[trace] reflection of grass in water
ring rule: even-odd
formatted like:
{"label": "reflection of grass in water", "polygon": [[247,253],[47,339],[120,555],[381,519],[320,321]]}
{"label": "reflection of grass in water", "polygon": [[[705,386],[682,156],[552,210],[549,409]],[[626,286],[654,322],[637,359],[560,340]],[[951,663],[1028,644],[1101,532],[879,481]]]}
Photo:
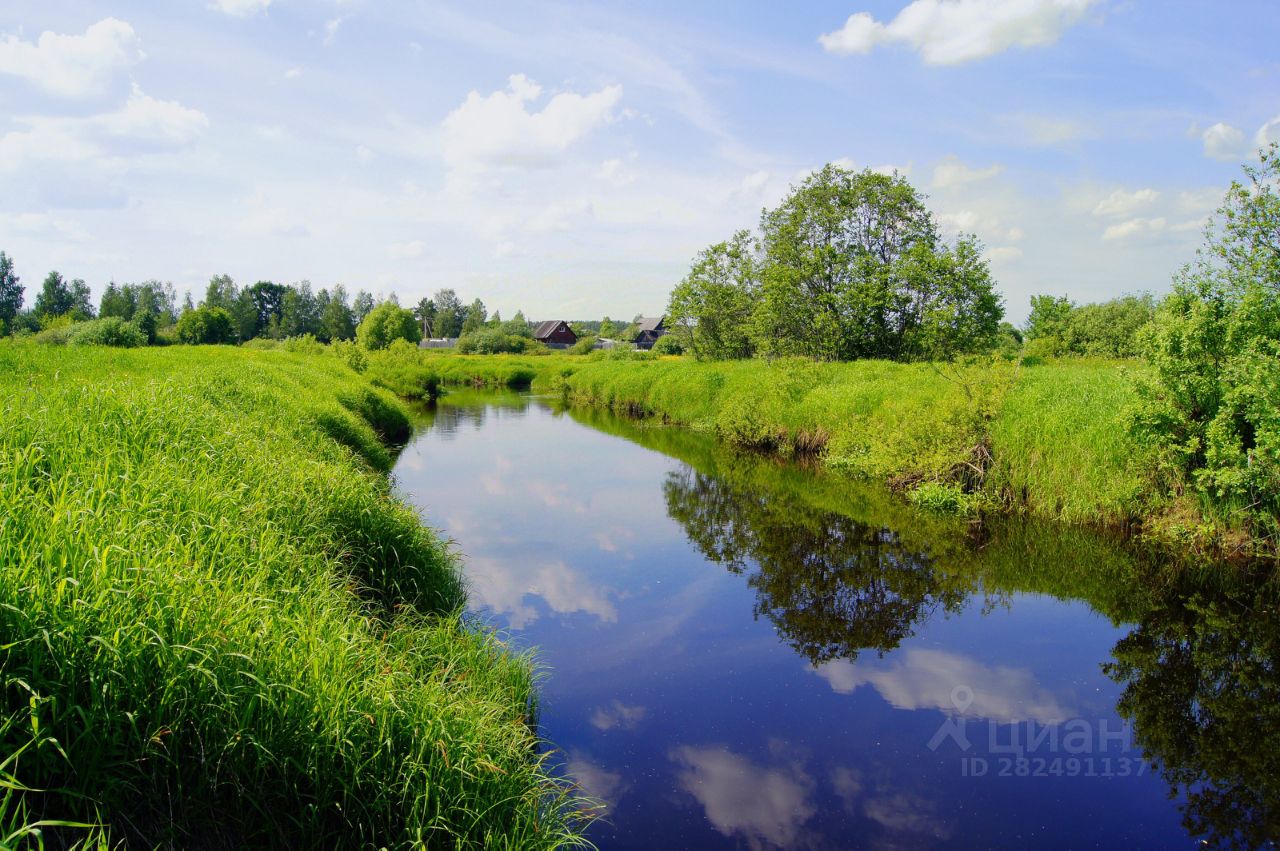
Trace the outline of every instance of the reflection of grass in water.
{"label": "reflection of grass in water", "polygon": [[215,347],[148,350],[59,349],[0,344],[0,654],[5,702],[0,718],[0,760],[19,754],[2,769],[30,787],[64,791],[20,794],[3,805],[0,830],[46,814],[104,821],[112,842],[183,845],[400,846],[422,839],[455,847],[550,846],[566,832],[560,795],[534,756],[536,740],[526,721],[534,691],[530,665],[509,655],[490,635],[458,625],[463,593],[455,560],[410,508],[392,499],[381,471],[391,461],[381,439],[402,439],[409,425],[399,406],[331,358]]}
{"label": "reflection of grass in water", "polygon": [[[990,518],[980,527],[954,517],[913,509],[882,487],[854,481],[810,465],[789,462],[772,455],[735,449],[704,433],[627,419],[595,408],[569,408],[569,415],[581,422],[684,461],[700,473],[721,479],[730,493],[790,509],[771,512],[774,534],[785,534],[785,525],[820,522],[821,512],[837,514],[874,529],[890,530],[905,551],[928,560],[938,580],[956,588],[984,588],[991,593],[1045,593],[1064,599],[1081,599],[1116,621],[1132,620],[1142,609],[1150,574],[1139,556],[1111,536],[1030,519]],[[770,530],[756,530],[759,536],[768,536]]]}

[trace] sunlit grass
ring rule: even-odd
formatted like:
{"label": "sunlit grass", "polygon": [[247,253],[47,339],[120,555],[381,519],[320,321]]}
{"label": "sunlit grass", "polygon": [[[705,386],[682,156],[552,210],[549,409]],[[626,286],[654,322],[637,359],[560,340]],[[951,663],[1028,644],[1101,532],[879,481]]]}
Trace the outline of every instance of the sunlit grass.
{"label": "sunlit grass", "polygon": [[[398,403],[331,357],[212,347],[113,351],[0,344],[0,665],[5,702],[0,718],[0,757],[8,780],[0,825],[7,833],[45,820],[101,824],[100,832],[57,824],[40,828],[55,846],[79,839],[133,844],[338,847],[550,847],[572,838],[566,792],[546,776],[533,729],[534,675],[528,659],[513,657],[493,636],[459,624],[465,592],[454,556],[388,488],[386,440],[404,439],[409,423]],[[35,833],[11,844],[36,843]]]}

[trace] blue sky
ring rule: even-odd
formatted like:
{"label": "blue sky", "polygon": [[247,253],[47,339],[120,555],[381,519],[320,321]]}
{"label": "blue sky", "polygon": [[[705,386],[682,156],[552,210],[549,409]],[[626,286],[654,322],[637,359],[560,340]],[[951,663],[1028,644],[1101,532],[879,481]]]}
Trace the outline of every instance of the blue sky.
{"label": "blue sky", "polygon": [[1174,270],[1193,256],[1206,217],[1259,143],[1280,138],[1280,3],[1171,0],[860,0],[798,3],[454,3],[345,0],[219,0],[169,3],[10,1],[0,8],[0,248],[13,255],[30,292],[50,268],[94,285],[157,278],[199,295],[211,274],[369,289],[411,302],[445,285],[509,314],[580,318],[657,313],[698,249],[749,226],[809,170],[829,161],[902,172],[925,193],[945,232],[974,232],[984,241],[1011,319],[1025,318],[1030,294],[1054,291],[1085,302],[1137,290],[1164,291]]}

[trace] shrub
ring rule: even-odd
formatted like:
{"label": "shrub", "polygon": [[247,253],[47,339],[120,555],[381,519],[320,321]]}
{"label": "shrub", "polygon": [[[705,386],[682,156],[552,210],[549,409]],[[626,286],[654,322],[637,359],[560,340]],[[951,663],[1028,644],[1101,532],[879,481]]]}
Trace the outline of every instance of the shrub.
{"label": "shrub", "polygon": [[67,342],[74,345],[93,345],[132,348],[147,345],[147,336],[138,326],[119,317],[110,317],[81,323],[73,327]]}
{"label": "shrub", "polygon": [[363,348],[353,341],[349,340],[336,340],[331,345],[331,352],[357,373],[364,373],[368,366],[368,357]]}
{"label": "shrub", "polygon": [[176,338],[178,342],[189,345],[218,344],[232,343],[235,338],[234,324],[229,312],[220,307],[206,307],[185,312],[179,319],[176,328]]}
{"label": "shrub", "polygon": [[666,334],[657,339],[650,350],[656,355],[680,355],[684,354],[684,346],[679,337],[673,334]]}
{"label": "shrub", "polygon": [[34,336],[35,342],[48,345],[66,345],[74,332],[76,323],[69,317],[60,317],[56,320],[51,322]]}
{"label": "shrub", "polygon": [[325,348],[311,333],[287,338],[280,343],[280,348],[291,353],[314,355],[319,355],[325,353]]}
{"label": "shrub", "polygon": [[577,355],[581,355],[588,354],[594,350],[598,338],[594,336],[588,335],[580,338],[568,349],[569,353]]}
{"label": "shrub", "polygon": [[462,336],[457,343],[455,349],[459,354],[480,354],[523,353],[533,340],[520,335],[506,333],[502,328],[484,328]]}
{"label": "shrub", "polygon": [[361,346],[369,350],[377,350],[385,348],[398,338],[417,344],[421,339],[421,328],[412,312],[388,301],[378,305],[366,316],[357,329],[357,338]]}

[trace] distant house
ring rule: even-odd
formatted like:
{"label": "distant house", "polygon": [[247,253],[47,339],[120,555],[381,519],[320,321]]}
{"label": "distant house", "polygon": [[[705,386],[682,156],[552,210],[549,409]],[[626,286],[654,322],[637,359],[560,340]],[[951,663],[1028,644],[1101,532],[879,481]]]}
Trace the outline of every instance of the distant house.
{"label": "distant house", "polygon": [[548,320],[538,324],[533,333],[534,339],[554,348],[560,348],[573,345],[578,339],[575,333],[564,320]]}
{"label": "distant house", "polygon": [[638,349],[651,349],[657,339],[667,333],[664,322],[664,317],[647,317],[639,319],[637,335],[634,342]]}

